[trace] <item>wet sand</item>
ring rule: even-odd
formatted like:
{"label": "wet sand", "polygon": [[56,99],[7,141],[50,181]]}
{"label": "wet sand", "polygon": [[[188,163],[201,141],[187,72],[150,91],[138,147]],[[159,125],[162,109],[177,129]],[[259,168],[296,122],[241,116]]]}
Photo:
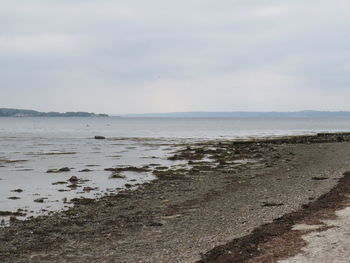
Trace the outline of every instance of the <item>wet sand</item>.
{"label": "wet sand", "polygon": [[[306,204],[316,202],[319,197],[329,192],[342,182],[337,183],[345,171],[350,170],[350,134],[338,134],[336,135],[302,136],[288,138],[245,142],[219,141],[204,142],[186,146],[171,158],[175,160],[187,160],[191,165],[190,169],[164,169],[158,171],[158,180],[141,186],[135,191],[127,190],[117,195],[105,197],[97,201],[90,199],[76,200],[76,205],[67,211],[26,221],[18,221],[13,218],[11,226],[0,230],[0,262],[155,262],[159,263],[170,262],[244,262],[264,254],[248,250],[248,255],[238,261],[218,261],[221,255],[235,253],[233,259],[244,250],[232,250],[217,246],[231,244],[254,233],[266,234],[265,228],[258,227],[296,211],[307,208]],[[247,238],[239,248],[246,248],[249,244],[264,243],[266,239],[251,239]],[[293,248],[288,255],[281,254],[281,258],[293,255],[298,252],[298,248]],[[203,156],[209,156],[209,160],[201,161]],[[265,262],[275,262],[277,256]]]}

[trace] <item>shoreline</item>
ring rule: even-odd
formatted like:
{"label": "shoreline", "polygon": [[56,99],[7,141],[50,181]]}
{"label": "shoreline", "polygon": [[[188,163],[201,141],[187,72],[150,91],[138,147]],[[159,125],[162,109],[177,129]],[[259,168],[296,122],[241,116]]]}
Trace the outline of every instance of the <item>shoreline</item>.
{"label": "shoreline", "polygon": [[[108,196],[98,200],[83,199],[77,202],[74,208],[49,216],[40,217],[27,221],[14,221],[12,226],[0,230],[0,261],[5,262],[152,262],[195,262],[201,260],[202,255],[216,247],[230,242],[235,239],[246,236],[258,227],[297,210],[330,191],[350,166],[350,162],[346,157],[350,152],[350,133],[328,133],[308,136],[294,136],[272,139],[263,139],[247,141],[209,141],[189,145],[172,156],[173,160],[187,160],[194,167],[189,170],[180,169],[159,171],[157,179],[132,191],[126,190],[114,196]],[[208,162],[200,161],[207,153],[214,157]],[[237,163],[238,159],[246,162]]]}

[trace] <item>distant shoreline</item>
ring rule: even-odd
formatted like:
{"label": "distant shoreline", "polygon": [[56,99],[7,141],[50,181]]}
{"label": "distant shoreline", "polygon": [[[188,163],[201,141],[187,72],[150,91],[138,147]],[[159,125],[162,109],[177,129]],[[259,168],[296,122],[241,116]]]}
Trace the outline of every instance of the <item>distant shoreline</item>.
{"label": "distant shoreline", "polygon": [[223,112],[202,112],[198,111],[190,112],[180,112],[158,113],[130,114],[126,114],[122,115],[123,117],[134,118],[155,118],[153,117],[162,118],[306,118],[329,117],[338,117],[336,118],[345,117],[350,117],[350,111],[315,111],[310,110],[306,111],[284,112],[263,112],[245,111]]}
{"label": "distant shoreline", "polygon": [[0,117],[109,117],[109,115],[102,113],[103,114],[98,114],[87,112],[80,112],[82,111],[76,112],[66,112],[62,113],[58,112],[41,112],[33,110],[20,109],[4,108],[0,108]]}

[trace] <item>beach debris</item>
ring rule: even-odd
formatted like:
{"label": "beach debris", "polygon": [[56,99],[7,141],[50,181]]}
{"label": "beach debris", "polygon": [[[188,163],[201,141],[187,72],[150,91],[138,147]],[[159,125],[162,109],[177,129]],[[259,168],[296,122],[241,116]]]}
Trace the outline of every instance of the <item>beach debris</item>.
{"label": "beach debris", "polygon": [[323,227],[323,225],[315,225],[301,224],[297,224],[292,227],[293,232],[294,231],[310,231],[317,230]]}
{"label": "beach debris", "polygon": [[103,140],[107,138],[103,136],[95,136],[94,139]]}
{"label": "beach debris", "polygon": [[312,177],[312,180],[325,180],[329,179],[329,177]]}
{"label": "beach debris", "polygon": [[263,205],[261,206],[266,207],[277,207],[285,205],[282,203],[269,202],[263,202]]}
{"label": "beach debris", "polygon": [[152,222],[150,225],[150,226],[159,227],[164,225],[165,223],[165,221],[161,221],[157,222]]}

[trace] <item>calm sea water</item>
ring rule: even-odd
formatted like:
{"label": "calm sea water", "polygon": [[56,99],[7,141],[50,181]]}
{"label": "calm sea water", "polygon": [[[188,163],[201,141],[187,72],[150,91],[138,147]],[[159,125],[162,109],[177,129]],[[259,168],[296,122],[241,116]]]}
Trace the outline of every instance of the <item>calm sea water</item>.
{"label": "calm sea water", "polygon": [[4,137],[8,136],[21,138],[25,137],[30,138],[40,137],[51,138],[87,138],[99,134],[111,137],[170,138],[186,138],[201,139],[224,138],[232,138],[252,136],[262,136],[312,133],[324,131],[350,131],[350,118],[318,118],[314,119],[304,118],[294,118],[282,119],[278,118],[264,119],[248,118],[250,119],[228,118],[133,118],[125,118],[112,117],[108,118],[0,118],[0,136]]}
{"label": "calm sea water", "polygon": [[[108,118],[0,118],[0,211],[15,211],[22,208],[28,216],[34,216],[60,210],[71,206],[70,199],[77,197],[97,198],[107,194],[115,193],[127,185],[134,185],[154,179],[152,172],[123,172],[124,178],[110,179],[111,172],[105,171],[105,168],[129,166],[141,167],[149,164],[165,166],[187,166],[185,162],[167,161],[167,157],[180,147],[177,143],[213,139],[226,139],[304,134],[310,134],[321,132],[350,131],[350,119],[295,119],[259,119],[215,118],[211,119],[199,118],[125,118],[112,117]],[[69,188],[69,180],[72,176],[76,176],[83,182],[75,189]],[[70,172],[56,173],[47,173],[47,169],[58,169],[64,167],[72,168]],[[97,140],[93,139],[95,135],[107,136],[107,140]],[[90,169],[92,172],[79,172],[84,169]],[[8,218],[4,217],[0,221],[4,219],[4,224],[8,223]],[[34,202],[39,198],[43,198],[43,202]],[[21,188],[22,192],[14,191]]]}

